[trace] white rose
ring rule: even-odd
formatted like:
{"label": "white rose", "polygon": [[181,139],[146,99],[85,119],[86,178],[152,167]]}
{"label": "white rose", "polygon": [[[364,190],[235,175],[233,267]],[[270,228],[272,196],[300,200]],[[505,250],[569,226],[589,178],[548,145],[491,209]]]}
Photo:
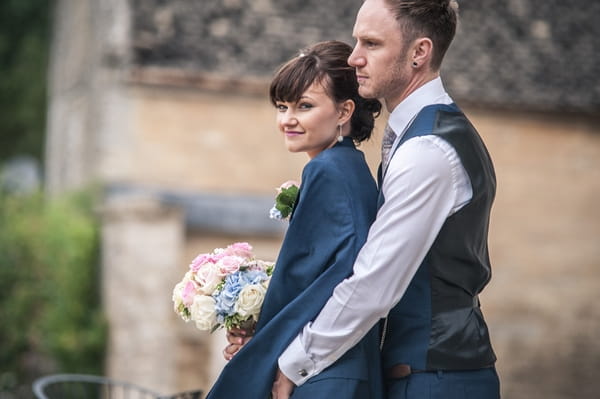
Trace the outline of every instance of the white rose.
{"label": "white rose", "polygon": [[191,319],[196,322],[196,327],[201,330],[210,331],[217,324],[215,307],[216,301],[212,297],[203,295],[197,295],[194,299],[194,301],[191,307]]}
{"label": "white rose", "polygon": [[261,284],[265,289],[266,291],[268,288],[271,280],[270,276],[268,279],[264,280]]}
{"label": "white rose", "polygon": [[192,276],[191,272],[187,272],[184,277],[180,282],[176,284],[173,290],[172,298],[175,312],[179,314],[185,321],[189,321],[189,319],[186,315],[183,310],[185,307],[183,296],[184,289],[188,282],[191,280]]}
{"label": "white rose", "polygon": [[247,285],[240,291],[238,299],[235,305],[235,310],[241,317],[252,316],[257,321],[264,298],[266,290],[260,283],[255,285]]}
{"label": "white rose", "polygon": [[216,264],[208,263],[201,266],[195,274],[194,279],[200,286],[197,291],[206,295],[211,295],[214,291],[218,284],[222,281],[223,278],[220,274],[220,269]]}
{"label": "white rose", "polygon": [[178,306],[183,303],[182,296],[182,292],[184,287],[186,283],[185,281],[181,281],[175,285],[172,295],[172,299],[174,303],[174,306],[177,311]]}

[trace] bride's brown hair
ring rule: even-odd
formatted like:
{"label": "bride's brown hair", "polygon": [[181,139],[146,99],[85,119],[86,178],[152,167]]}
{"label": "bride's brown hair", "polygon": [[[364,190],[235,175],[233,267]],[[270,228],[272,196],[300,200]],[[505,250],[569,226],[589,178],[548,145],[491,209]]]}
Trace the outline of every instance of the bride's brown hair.
{"label": "bride's brown hair", "polygon": [[348,65],[347,60],[352,52],[352,47],[345,43],[338,41],[324,41],[316,44],[300,51],[299,55],[282,65],[275,75],[270,86],[270,100],[274,106],[278,101],[289,102],[296,102],[313,83],[318,83],[322,85],[330,97],[337,103],[350,99],[355,103],[355,109],[351,119],[351,128],[350,137],[358,143],[370,138],[374,125],[374,118],[378,116],[381,110],[381,103],[375,99],[363,99],[358,93],[358,84],[354,68]]}

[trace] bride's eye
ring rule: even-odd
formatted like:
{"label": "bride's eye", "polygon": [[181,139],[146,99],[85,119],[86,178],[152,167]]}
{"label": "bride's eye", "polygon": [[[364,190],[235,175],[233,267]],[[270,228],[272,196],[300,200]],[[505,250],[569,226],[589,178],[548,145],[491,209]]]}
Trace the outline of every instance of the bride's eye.
{"label": "bride's eye", "polygon": [[280,112],[284,112],[288,109],[287,108],[285,105],[281,104],[276,104],[276,109]]}
{"label": "bride's eye", "polygon": [[299,104],[299,108],[302,109],[310,109],[314,107],[313,104],[305,102],[303,102]]}

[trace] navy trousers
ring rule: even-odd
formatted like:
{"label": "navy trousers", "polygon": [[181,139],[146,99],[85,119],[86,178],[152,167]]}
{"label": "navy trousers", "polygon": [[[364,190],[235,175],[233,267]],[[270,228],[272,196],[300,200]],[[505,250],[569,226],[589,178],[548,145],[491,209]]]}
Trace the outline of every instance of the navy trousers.
{"label": "navy trousers", "polygon": [[328,399],[332,398],[341,399],[370,399],[371,395],[369,389],[369,384],[365,381],[357,379],[336,378],[334,377],[321,379],[316,376],[299,387],[296,387],[290,399]]}
{"label": "navy trousers", "polygon": [[500,385],[498,376],[494,367],[479,370],[467,371],[446,371],[418,373],[399,379],[391,379],[386,381],[387,399],[500,399]]}

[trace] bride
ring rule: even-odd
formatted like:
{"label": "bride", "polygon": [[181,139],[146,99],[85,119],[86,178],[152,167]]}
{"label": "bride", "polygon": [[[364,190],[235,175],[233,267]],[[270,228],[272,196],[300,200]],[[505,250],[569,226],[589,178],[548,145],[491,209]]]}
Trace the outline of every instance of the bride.
{"label": "bride", "polygon": [[[276,265],[255,331],[231,331],[228,335],[231,344],[223,351],[229,360],[206,399],[268,398],[277,375],[279,356],[306,323],[314,318],[332,294],[334,287],[351,274],[354,261],[367,236],[368,230],[376,215],[377,188],[363,155],[354,145],[369,138],[382,105],[377,101],[360,98],[354,69],[346,63],[353,49],[343,42],[329,41],[313,45],[283,65],[275,75],[270,88],[270,98],[276,109],[278,127],[282,134],[288,151],[306,153],[310,159],[302,171],[302,181]],[[374,328],[352,349],[326,370],[294,390],[292,398],[380,399],[382,391],[378,341],[378,331]]]}

